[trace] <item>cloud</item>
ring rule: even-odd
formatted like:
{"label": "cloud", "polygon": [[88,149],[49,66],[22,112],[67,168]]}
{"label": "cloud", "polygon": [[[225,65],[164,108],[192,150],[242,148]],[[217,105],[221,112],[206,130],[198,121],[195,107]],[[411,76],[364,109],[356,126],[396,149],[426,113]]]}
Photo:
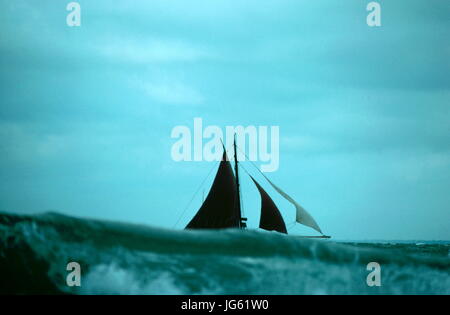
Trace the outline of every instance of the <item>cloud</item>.
{"label": "cloud", "polygon": [[400,158],[396,159],[396,163],[395,167],[392,171],[396,173],[400,178],[410,182],[417,182],[420,180],[435,178],[437,174],[444,174],[450,167],[450,154],[446,153],[442,153],[426,152],[427,153],[410,155],[406,154]]}
{"label": "cloud", "polygon": [[181,84],[154,84],[148,83],[143,86],[143,88],[148,94],[150,96],[156,100],[164,103],[173,104],[200,104],[204,101],[202,95],[193,89],[185,85]]}
{"label": "cloud", "polygon": [[124,63],[150,64],[153,63],[183,62],[193,62],[210,58],[212,57],[212,53],[205,48],[180,40],[172,39],[150,39],[146,38],[132,39],[119,38],[110,38],[106,43],[93,45],[93,50],[95,50],[103,57],[109,58],[113,61],[118,61]]}
{"label": "cloud", "polygon": [[[167,190],[180,192],[180,199],[187,200],[205,166],[170,163],[170,131],[175,125],[191,123],[194,116],[204,117],[208,125],[280,125],[280,169],[277,182],[290,183],[323,219],[328,221],[329,229],[343,232],[356,220],[363,223],[370,214],[377,220],[380,208],[387,218],[397,205],[419,218],[424,208],[443,223],[449,199],[448,159],[450,148],[449,66],[448,21],[445,2],[401,1],[382,2],[382,28],[367,28],[365,3],[332,1],[319,5],[312,1],[283,0],[269,1],[263,5],[255,0],[242,2],[218,1],[141,1],[111,5],[110,1],[80,1],[82,8],[82,27],[78,29],[65,26],[65,3],[55,5],[55,1],[43,0],[38,4],[17,0],[0,3],[0,22],[2,27],[0,89],[2,104],[0,115],[0,172],[3,181],[1,205],[10,209],[56,205],[74,211],[93,209],[100,218],[116,213],[116,219],[127,220],[132,216],[159,225],[171,225],[171,209],[179,208],[179,200],[167,197]],[[420,227],[421,235],[440,236],[431,219]],[[166,219],[147,211],[150,205],[165,210]],[[361,229],[348,237],[371,236]],[[163,177],[164,165],[172,169]]]}
{"label": "cloud", "polygon": [[154,101],[160,103],[171,105],[201,105],[204,101],[204,96],[200,92],[184,83],[176,82],[177,78],[171,80],[166,77],[156,79],[153,81],[146,81],[137,79],[133,79],[134,84]]}

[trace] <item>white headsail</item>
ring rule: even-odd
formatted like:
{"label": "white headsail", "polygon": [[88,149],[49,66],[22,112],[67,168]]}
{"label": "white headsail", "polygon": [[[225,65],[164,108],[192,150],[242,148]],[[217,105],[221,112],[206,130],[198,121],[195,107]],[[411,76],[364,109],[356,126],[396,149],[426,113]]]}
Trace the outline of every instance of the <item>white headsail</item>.
{"label": "white headsail", "polygon": [[319,233],[323,234],[320,228],[317,223],[311,215],[299,204],[287,194],[283,191],[277,186],[273,183],[261,172],[261,173],[275,190],[288,201],[294,205],[296,209],[296,222],[312,228],[319,232]]}

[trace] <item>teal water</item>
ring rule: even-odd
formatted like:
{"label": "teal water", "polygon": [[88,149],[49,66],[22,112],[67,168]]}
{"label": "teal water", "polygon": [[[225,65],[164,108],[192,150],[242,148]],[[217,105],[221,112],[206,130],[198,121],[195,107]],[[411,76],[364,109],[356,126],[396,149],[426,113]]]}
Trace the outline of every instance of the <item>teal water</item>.
{"label": "teal water", "polygon": [[[450,294],[450,242],[407,242],[341,242],[303,239],[293,236],[255,230],[189,231],[161,229],[152,227],[70,217],[52,213],[28,216],[0,213],[0,293],[27,294],[39,293],[58,294]],[[66,286],[67,264],[74,261],[81,265],[81,287],[70,287]],[[367,272],[366,267],[369,262],[378,262],[381,266],[381,287],[369,287],[366,283]]]}

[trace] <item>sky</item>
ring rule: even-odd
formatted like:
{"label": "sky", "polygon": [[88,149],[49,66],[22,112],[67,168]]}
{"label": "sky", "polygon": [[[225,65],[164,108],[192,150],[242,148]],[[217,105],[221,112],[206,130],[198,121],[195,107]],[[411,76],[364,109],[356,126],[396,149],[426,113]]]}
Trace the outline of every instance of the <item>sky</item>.
{"label": "sky", "polygon": [[[172,129],[180,125],[193,126],[194,117],[202,118],[204,125],[280,126],[280,162],[278,170],[268,174],[271,180],[302,204],[314,217],[324,232],[339,240],[399,239],[450,240],[450,47],[448,39],[450,4],[447,0],[417,1],[413,0],[381,1],[381,27],[369,27],[366,22],[368,1],[359,0],[307,1],[294,0],[130,1],[81,0],[81,27],[69,27],[66,23],[68,1],[0,0],[0,210],[17,213],[60,212],[65,214],[181,229],[193,217],[213,179],[214,162],[176,162],[171,159]],[[242,175],[243,206],[251,227],[258,227],[260,201],[256,188]],[[295,209],[261,180],[279,207],[288,226],[295,220]],[[289,232],[304,235],[316,234],[310,229],[296,224]],[[188,203],[199,186],[201,191]]]}

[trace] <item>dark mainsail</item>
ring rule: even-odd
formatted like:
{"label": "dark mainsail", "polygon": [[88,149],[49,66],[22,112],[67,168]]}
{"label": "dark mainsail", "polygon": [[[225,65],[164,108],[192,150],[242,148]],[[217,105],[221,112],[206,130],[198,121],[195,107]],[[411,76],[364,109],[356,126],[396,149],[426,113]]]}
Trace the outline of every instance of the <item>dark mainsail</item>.
{"label": "dark mainsail", "polygon": [[203,204],[194,217],[185,228],[188,229],[211,229],[234,228],[239,228],[241,220],[240,211],[236,206],[237,194],[236,180],[224,149],[224,153],[222,159],[212,186]]}
{"label": "dark mainsail", "polygon": [[260,223],[259,227],[266,230],[273,231],[272,230],[287,234],[286,226],[281,214],[273,201],[267,193],[259,184],[254,178],[250,176],[257,187],[261,196],[261,210]]}

